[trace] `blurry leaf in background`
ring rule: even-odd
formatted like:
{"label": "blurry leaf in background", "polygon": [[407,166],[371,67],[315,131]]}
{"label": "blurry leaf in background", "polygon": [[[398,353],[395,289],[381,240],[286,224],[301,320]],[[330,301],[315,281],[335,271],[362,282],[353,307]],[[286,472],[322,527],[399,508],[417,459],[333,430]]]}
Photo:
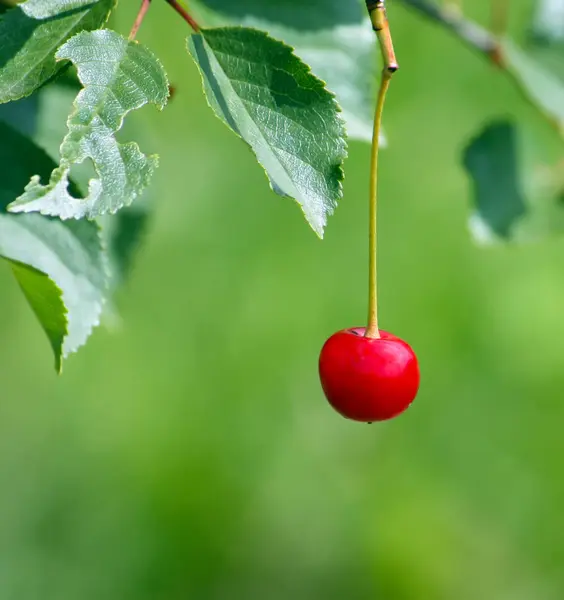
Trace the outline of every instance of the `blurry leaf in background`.
{"label": "blurry leaf in background", "polygon": [[551,164],[545,148],[534,139],[525,128],[509,121],[496,121],[487,125],[466,148],[464,154],[464,164],[473,182],[476,211],[470,222],[471,230],[479,242],[492,242],[497,238],[506,240],[525,241],[541,238],[546,235],[564,232],[564,178],[558,176],[562,168],[561,163]]}
{"label": "blurry leaf in background", "polygon": [[[0,180],[0,255],[10,260],[18,281],[47,334],[55,352],[58,371],[63,358],[83,344],[99,321],[106,288],[106,270],[98,228],[95,223],[83,220],[64,222],[60,220],[39,215],[14,215],[6,213],[6,207],[19,192],[29,176],[29,171],[35,170],[44,176],[52,170],[54,163],[40,148],[8,126],[0,123],[0,163],[2,167],[2,176]],[[49,285],[37,271],[46,275],[53,281],[53,285]],[[48,301],[42,308],[38,307],[40,297]],[[57,288],[62,291],[62,302],[57,301]],[[34,268],[28,270],[16,262]]]}
{"label": "blurry leaf in background", "polygon": [[320,0],[305,3],[300,0],[294,0],[284,3],[271,3],[260,0],[250,0],[235,3],[224,0],[199,0],[206,8],[195,6],[205,26],[240,25],[265,30],[272,36],[294,47],[295,53],[309,65],[315,75],[326,82],[328,89],[334,93],[342,109],[349,138],[370,142],[372,135],[372,118],[375,90],[380,68],[380,58],[376,48],[376,38],[364,8],[355,0],[347,0],[339,2],[324,2]]}
{"label": "blurry leaf in background", "polygon": [[[87,4],[83,1],[72,1],[73,9],[66,8],[69,2],[64,0],[41,0],[41,2],[29,1],[8,11],[0,17],[0,103],[16,100],[30,94],[54,75],[66,63],[56,61],[55,56],[58,47],[79,31],[96,29],[105,23],[114,5],[114,0],[98,0]],[[47,12],[55,16],[46,19],[34,18],[38,10],[42,14]],[[82,5],[77,9],[76,4]]]}
{"label": "blurry leaf in background", "polygon": [[[108,212],[112,213],[132,202],[148,184],[157,164],[157,157],[143,155],[135,142],[119,144],[114,135],[121,128],[126,113],[153,102],[161,110],[167,102],[168,82],[162,65],[150,51],[135,42],[130,42],[110,29],[77,34],[57,51],[57,59],[70,59],[77,66],[79,78],[84,85],[75,102],[75,109],[68,118],[69,131],[62,144],[60,166],[53,171],[48,184],[42,185],[38,176],[33,176],[24,193],[9,207],[12,212],[25,212],[38,211],[43,214],[68,218],[95,217]],[[99,177],[90,179],[87,196],[83,198],[73,197],[67,190],[70,170],[73,165],[82,163],[90,157]]]}
{"label": "blurry leaf in background", "polygon": [[510,40],[506,38],[503,42],[503,57],[505,66],[516,78],[527,95],[558,127],[564,131],[564,80],[555,73],[544,66],[534,55],[520,48]]}
{"label": "blurry leaf in background", "polygon": [[110,291],[114,290],[126,280],[132,268],[136,253],[146,234],[149,221],[152,215],[153,209],[152,203],[144,198],[131,206],[123,208],[115,215],[103,217],[101,221],[103,238],[108,255],[110,281],[109,285]]}
{"label": "blurry leaf in background", "polygon": [[564,82],[564,0],[540,0],[535,6],[532,29],[529,33],[526,48],[530,55],[545,68],[557,76],[560,80]]}
{"label": "blurry leaf in background", "polygon": [[343,163],[346,156],[346,142],[344,138],[344,127],[335,98],[292,51],[290,47],[260,31],[248,28],[228,27],[201,31],[188,37],[188,48],[201,73],[207,99],[217,116],[248,144],[267,173],[272,187],[278,194],[295,199],[301,207],[307,220],[315,232],[322,238],[328,215],[332,214],[342,193]]}
{"label": "blurry leaf in background", "polygon": [[533,20],[533,28],[531,32],[531,39],[541,43],[553,43],[564,42],[564,0],[538,0],[535,4],[535,10]]}

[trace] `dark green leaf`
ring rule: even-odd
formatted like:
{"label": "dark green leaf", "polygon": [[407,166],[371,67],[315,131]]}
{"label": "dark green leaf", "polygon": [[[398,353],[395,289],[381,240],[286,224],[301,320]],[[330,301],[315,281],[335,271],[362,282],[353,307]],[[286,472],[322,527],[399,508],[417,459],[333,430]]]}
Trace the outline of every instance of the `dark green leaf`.
{"label": "dark green leaf", "polygon": [[[57,48],[77,32],[101,27],[107,19],[115,0],[99,0],[88,3],[82,2],[68,2],[64,0],[29,0],[0,16],[0,103],[18,99],[30,94],[54,75],[65,63],[56,61],[55,56]],[[48,18],[36,16],[48,13],[55,15]]]}
{"label": "dark green leaf", "polygon": [[464,154],[464,164],[473,182],[475,210],[470,222],[472,231],[477,239],[482,242],[501,240],[528,241],[541,238],[545,236],[564,232],[564,179],[561,174],[561,164],[552,161],[549,144],[530,128],[520,127],[509,121],[498,121],[488,124],[467,147]]}
{"label": "dark green leaf", "polygon": [[[35,214],[27,215],[14,215],[6,212],[6,208],[27,180],[32,170],[45,177],[52,169],[55,163],[31,141],[0,122],[0,163],[2,167],[2,176],[0,180],[0,256],[20,264],[32,267],[35,271],[26,271],[21,265],[14,268],[20,284],[47,334],[56,353],[56,361],[59,366],[61,359],[83,344],[99,321],[106,289],[106,269],[98,228],[95,223],[83,220],[64,222],[58,219]],[[56,301],[57,288],[61,290],[63,303]],[[36,271],[48,276],[54,285],[49,284]],[[41,297],[46,302],[41,309],[39,305]]]}
{"label": "dark green leaf", "polygon": [[22,291],[48,337],[55,356],[55,368],[57,372],[61,373],[64,340],[68,333],[67,310],[62,297],[62,291],[48,275],[28,265],[15,261],[7,259]]}
{"label": "dark green leaf", "polygon": [[265,30],[272,36],[294,47],[295,53],[311,67],[313,73],[327,83],[327,88],[334,92],[342,110],[349,138],[370,142],[372,137],[372,122],[376,83],[380,74],[380,56],[376,49],[376,39],[365,10],[357,0],[346,0],[339,2],[327,2],[320,0],[305,3],[297,0],[272,3],[259,0],[249,0],[241,4],[219,0],[203,0],[208,9],[200,9],[198,13],[203,23],[213,26],[240,25]]}
{"label": "dark green leaf", "polygon": [[296,30],[305,31],[326,30],[337,26],[358,24],[365,14],[361,3],[356,0],[309,0],[305,2],[301,0],[284,0],[276,2],[270,2],[263,0],[239,0],[235,2],[231,0],[202,0],[202,3],[217,12],[225,14],[228,18],[234,21],[241,21],[248,17],[255,17],[261,20]]}
{"label": "dark green leaf", "polygon": [[[127,113],[149,103],[155,103],[161,110],[167,102],[168,84],[163,67],[153,54],[136,42],[130,42],[111,30],[78,33],[57,51],[57,59],[70,59],[77,66],[79,79],[85,87],[77,96],[74,109],[67,121],[69,131],[60,148],[61,158],[60,165],[53,171],[47,184],[40,184],[40,176],[34,175],[22,194],[10,206],[11,212],[27,212],[38,211],[43,214],[68,218],[94,217],[107,213],[113,213],[132,202],[147,186],[157,164],[157,157],[143,155],[135,142],[120,144],[115,137]],[[84,198],[78,198],[70,194],[67,188],[71,166],[83,163],[87,159],[91,159],[99,177],[89,180],[88,195]]]}
{"label": "dark green leaf", "polygon": [[267,173],[273,189],[281,195],[293,198],[299,203],[309,223],[318,235],[322,237],[328,214],[332,213],[342,193],[342,164],[346,154],[343,123],[334,96],[325,89],[324,85],[293,52],[291,48],[260,31],[248,28],[228,27],[205,30],[188,38],[188,47],[201,72],[207,99],[214,111],[229,127],[249,144]]}

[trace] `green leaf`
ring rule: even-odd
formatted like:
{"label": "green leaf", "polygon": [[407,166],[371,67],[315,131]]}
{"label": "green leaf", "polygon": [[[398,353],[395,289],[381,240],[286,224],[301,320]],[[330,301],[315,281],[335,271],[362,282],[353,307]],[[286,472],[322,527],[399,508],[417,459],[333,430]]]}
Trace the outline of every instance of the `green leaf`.
{"label": "green leaf", "polygon": [[110,288],[114,290],[127,279],[132,269],[137,251],[146,234],[149,221],[152,213],[150,204],[146,202],[140,202],[125,208],[116,215],[108,218],[103,228],[104,239],[108,254],[109,262],[111,266],[110,281]]}
{"label": "green leaf", "polygon": [[[24,191],[8,208],[13,212],[39,211],[43,214],[68,218],[92,218],[107,213],[113,213],[132,202],[148,185],[158,161],[157,157],[143,155],[135,142],[120,144],[114,135],[122,126],[124,117],[131,111],[152,102],[162,109],[166,103],[168,92],[168,82],[162,65],[150,51],[133,41],[129,41],[110,30],[78,33],[57,51],[57,59],[71,59],[78,69],[78,76],[85,88],[78,94],[67,124],[69,130],[60,148],[61,159],[59,167],[52,171],[48,184],[42,185],[38,175],[33,176]],[[89,180],[88,194],[84,199],[73,196],[67,190],[71,166],[82,163],[90,158],[99,177]]]}
{"label": "green leaf", "polygon": [[473,182],[475,211],[470,220],[470,228],[478,241],[486,243],[498,241],[529,241],[564,232],[564,179],[562,175],[562,165],[553,158],[558,154],[552,152],[550,140],[545,136],[539,135],[539,131],[523,125],[517,127],[513,122],[503,120],[489,123],[466,148],[464,154],[464,165]]}
{"label": "green leaf", "polygon": [[542,0],[536,3],[532,29],[529,33],[526,46],[527,53],[546,70],[554,74],[560,81],[564,81],[564,4],[559,0]]}
{"label": "green leaf", "polygon": [[20,6],[25,14],[34,19],[45,19],[85,7],[85,6],[92,5],[95,0],[28,0]]}
{"label": "green leaf", "polygon": [[[114,0],[100,0],[88,2],[70,2],[75,7],[70,10],[68,0],[29,0],[4,14],[0,19],[0,103],[11,101],[29,95],[53,76],[64,66],[63,62],[56,63],[55,54],[58,47],[79,31],[97,29],[105,23],[114,5]],[[36,16],[41,14],[54,15],[47,18]]]}
{"label": "green leaf", "polygon": [[200,69],[208,102],[215,112],[231,129],[248,143],[267,173],[272,187],[278,194],[294,198],[299,204],[314,231],[322,237],[327,218],[333,211],[342,193],[342,164],[347,154],[343,123],[334,97],[299,58],[294,55],[291,48],[260,31],[248,28],[228,27],[205,30],[188,38],[188,49]]}
{"label": "green leaf", "polygon": [[364,10],[359,0],[309,0],[305,2],[301,0],[286,0],[278,2],[266,2],[262,0],[239,0],[235,3],[231,0],[201,0],[206,6],[215,11],[223,14],[233,21],[240,21],[249,16],[297,30],[304,31],[326,30],[337,26],[358,24],[364,15]]}
{"label": "green leaf", "polygon": [[[44,176],[52,170],[54,163],[45,153],[29,140],[6,125],[0,122],[0,163],[2,167],[2,176],[0,180],[0,256],[11,261],[20,285],[44,328],[55,351],[56,363],[59,367],[62,359],[83,344],[99,321],[106,291],[106,267],[98,227],[94,222],[82,220],[64,222],[59,219],[47,217],[38,214],[14,215],[6,212],[6,207],[17,194],[33,170]],[[63,303],[56,301],[57,288],[61,290]],[[44,274],[52,281],[51,286],[36,271]],[[22,265],[32,267],[35,271],[26,271]]]}
{"label": "green leaf", "polygon": [[535,4],[535,12],[533,22],[532,39],[539,44],[556,44],[564,42],[564,5],[561,0],[538,0]]}
{"label": "green leaf", "polygon": [[60,288],[44,273],[28,265],[15,261],[7,259],[22,291],[27,299],[49,339],[55,356],[55,369],[59,374],[62,369],[62,360],[64,339],[68,334],[67,310],[65,306]]}
{"label": "green leaf", "polygon": [[[239,25],[265,30],[272,36],[294,47],[295,53],[311,67],[313,73],[327,83],[327,88],[334,93],[341,107],[348,138],[369,142],[372,138],[373,111],[377,80],[380,75],[381,65],[380,56],[376,48],[376,39],[366,12],[356,0],[333,1],[315,0],[305,3],[299,0],[281,3],[273,3],[260,0],[248,0],[242,3],[223,0],[204,0],[205,8],[198,11],[201,22],[214,26]],[[382,135],[381,144],[386,143]]]}

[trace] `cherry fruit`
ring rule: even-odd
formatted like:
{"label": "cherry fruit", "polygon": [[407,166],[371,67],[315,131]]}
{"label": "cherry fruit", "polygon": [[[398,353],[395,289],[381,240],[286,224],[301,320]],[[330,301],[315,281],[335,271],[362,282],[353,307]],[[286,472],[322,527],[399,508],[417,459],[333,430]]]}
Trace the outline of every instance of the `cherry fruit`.
{"label": "cherry fruit", "polygon": [[319,370],[322,387],[327,399],[334,409],[346,418],[364,422],[383,421],[397,416],[407,409],[414,399],[418,391],[420,378],[418,362],[415,354],[409,345],[398,337],[384,331],[379,331],[380,337],[365,337],[365,328],[351,328],[334,333],[324,344],[319,359]]}

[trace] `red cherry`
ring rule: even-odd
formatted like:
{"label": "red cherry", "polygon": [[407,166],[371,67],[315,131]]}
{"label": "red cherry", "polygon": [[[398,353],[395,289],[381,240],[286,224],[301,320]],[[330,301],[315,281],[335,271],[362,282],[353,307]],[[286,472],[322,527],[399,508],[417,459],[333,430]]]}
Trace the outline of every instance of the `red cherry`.
{"label": "red cherry", "polygon": [[322,349],[319,360],[319,370],[322,387],[329,402],[335,410],[345,417],[356,421],[369,422],[391,419],[406,410],[414,399],[418,391],[420,378],[418,362],[415,354],[409,345],[399,338],[385,331],[380,331],[380,338],[364,337],[365,328],[352,328],[337,332],[326,341]]}

